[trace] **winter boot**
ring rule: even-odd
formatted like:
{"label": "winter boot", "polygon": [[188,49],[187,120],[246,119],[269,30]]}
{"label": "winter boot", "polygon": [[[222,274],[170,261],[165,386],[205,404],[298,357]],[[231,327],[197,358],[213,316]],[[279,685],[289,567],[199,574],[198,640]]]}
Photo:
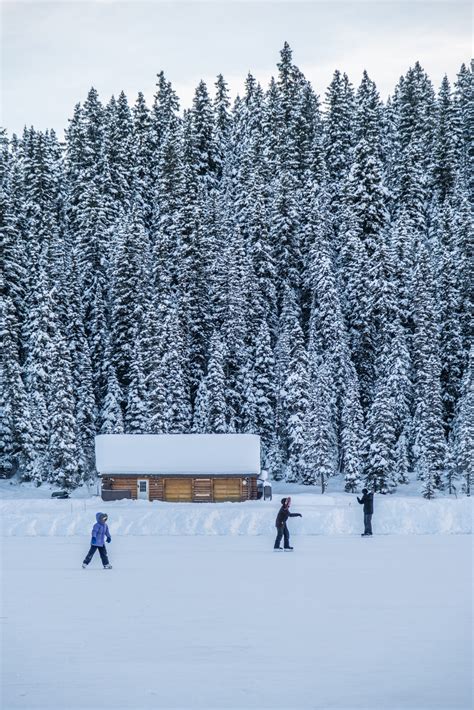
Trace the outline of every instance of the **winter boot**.
{"label": "winter boot", "polygon": [[86,563],[82,563],[82,568],[85,569],[87,568],[87,564]]}
{"label": "winter boot", "polygon": [[283,549],[286,550],[292,551],[294,548],[290,546],[286,547]]}
{"label": "winter boot", "polygon": [[274,551],[280,550],[280,551],[284,548],[280,547],[274,547]]}
{"label": "winter boot", "polygon": [[112,569],[112,565],[110,564],[106,564],[108,565],[104,565],[104,570],[108,569]]}

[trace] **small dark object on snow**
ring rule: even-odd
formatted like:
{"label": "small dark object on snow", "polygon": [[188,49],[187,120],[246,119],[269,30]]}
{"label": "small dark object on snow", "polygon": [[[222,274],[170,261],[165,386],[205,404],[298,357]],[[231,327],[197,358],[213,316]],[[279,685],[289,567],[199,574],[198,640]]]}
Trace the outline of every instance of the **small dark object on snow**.
{"label": "small dark object on snow", "polygon": [[66,491],[56,491],[58,492],[53,492],[51,495],[52,498],[66,499],[69,498],[69,493]]}
{"label": "small dark object on snow", "polygon": [[257,499],[259,500],[263,498],[263,500],[268,500],[266,499],[272,500],[272,487],[270,482],[266,480],[258,478],[257,481]]}

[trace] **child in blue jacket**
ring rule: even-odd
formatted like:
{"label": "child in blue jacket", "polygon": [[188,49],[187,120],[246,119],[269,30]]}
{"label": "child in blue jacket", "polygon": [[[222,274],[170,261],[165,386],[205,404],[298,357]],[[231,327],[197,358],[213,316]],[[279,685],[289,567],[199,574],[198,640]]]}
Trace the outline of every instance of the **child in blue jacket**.
{"label": "child in blue jacket", "polygon": [[85,569],[98,549],[99,551],[104,569],[111,569],[112,567],[109,562],[105,545],[105,540],[109,543],[112,541],[107,523],[108,516],[105,514],[100,512],[96,514],[96,523],[93,528],[92,531],[91,547],[82,565]]}

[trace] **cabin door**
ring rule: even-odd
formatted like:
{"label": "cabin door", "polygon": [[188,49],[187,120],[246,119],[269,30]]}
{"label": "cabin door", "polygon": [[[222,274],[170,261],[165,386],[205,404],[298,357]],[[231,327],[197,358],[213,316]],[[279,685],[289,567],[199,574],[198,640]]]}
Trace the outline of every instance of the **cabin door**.
{"label": "cabin door", "polygon": [[231,501],[242,501],[241,478],[216,478],[213,485],[214,493],[214,502]]}
{"label": "cabin door", "polygon": [[147,479],[137,479],[137,498],[142,499],[149,500],[149,483]]}
{"label": "cabin door", "polygon": [[187,502],[192,501],[192,478],[176,478],[174,479],[165,479],[165,500],[171,502]]}

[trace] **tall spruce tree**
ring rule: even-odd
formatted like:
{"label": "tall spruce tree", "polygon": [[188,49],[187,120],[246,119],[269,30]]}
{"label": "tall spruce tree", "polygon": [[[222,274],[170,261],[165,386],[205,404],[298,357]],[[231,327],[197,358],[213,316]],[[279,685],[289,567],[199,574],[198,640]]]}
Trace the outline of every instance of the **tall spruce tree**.
{"label": "tall spruce tree", "polygon": [[462,392],[457,404],[455,418],[453,428],[453,451],[454,465],[458,473],[462,477],[463,483],[463,491],[470,496],[472,489],[474,473],[474,380],[473,351],[471,347],[469,362],[464,375],[462,385]]}

